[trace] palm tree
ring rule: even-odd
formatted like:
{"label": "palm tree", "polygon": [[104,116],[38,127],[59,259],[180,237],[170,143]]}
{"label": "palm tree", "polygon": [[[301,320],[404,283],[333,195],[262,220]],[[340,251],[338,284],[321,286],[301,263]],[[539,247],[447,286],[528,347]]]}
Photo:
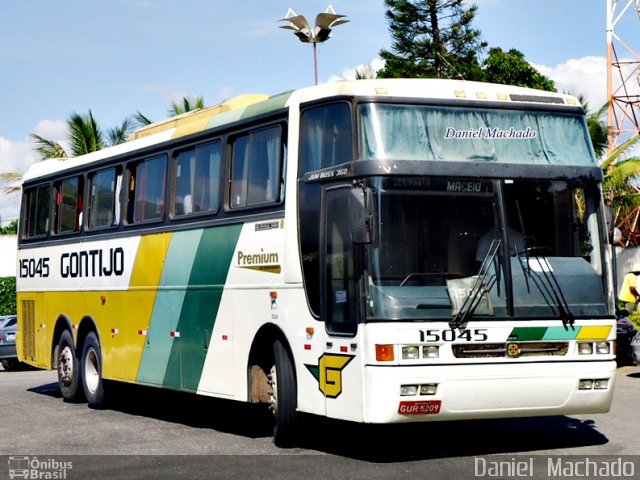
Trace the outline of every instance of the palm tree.
{"label": "palm tree", "polygon": [[[103,132],[98,125],[90,109],[86,116],[73,112],[67,121],[67,131],[69,142],[69,152],[58,142],[48,139],[36,134],[30,134],[35,144],[34,148],[41,160],[56,158],[61,159],[67,159],[100,150],[106,147],[124,143],[134,126],[131,118],[127,117],[120,126],[109,129]],[[22,174],[17,172],[0,173],[0,179],[4,184],[3,190],[5,194],[10,195],[20,192],[20,182]]]}
{"label": "palm tree", "polygon": [[640,191],[632,182],[633,178],[640,175],[640,157],[636,156],[624,157],[634,145],[640,141],[640,135],[639,133],[612,150],[601,164],[604,176],[603,189],[607,203],[613,207],[616,214],[617,219],[623,218],[640,206]]}
{"label": "palm tree", "polygon": [[[628,155],[632,148],[640,139],[640,134],[629,139],[609,152],[600,164],[603,174],[603,188],[606,204],[613,207],[617,221],[626,217],[640,206],[640,190],[632,183],[635,177],[640,176],[640,157]],[[608,128],[604,119],[609,105],[608,101],[595,112],[591,112],[588,103],[583,95],[577,95],[585,113],[587,124],[595,153],[598,158],[602,158],[608,146]]]}
{"label": "palm tree", "polygon": [[[179,102],[171,101],[170,108],[167,113],[169,118],[175,116],[188,112],[204,108],[204,101],[203,96],[191,97],[193,96],[186,96],[182,98],[181,103]],[[134,121],[141,127],[147,126],[155,122],[154,121],[140,112],[139,110],[133,116]]]}
{"label": "palm tree", "polygon": [[586,98],[582,95],[578,95],[577,97],[583,107],[586,118],[587,125],[590,135],[595,153],[597,158],[601,158],[605,152],[608,144],[608,130],[606,122],[604,120],[609,104],[608,101],[595,112],[591,112]]}
{"label": "palm tree", "polygon": [[108,129],[104,131],[99,127],[90,109],[88,114],[84,116],[74,112],[67,121],[67,129],[70,151],[68,152],[57,142],[42,137],[36,134],[31,134],[31,138],[35,141],[35,149],[40,155],[41,160],[53,158],[65,159],[79,156],[96,151],[125,142],[133,126],[132,118],[127,117],[120,126]]}
{"label": "palm tree", "polygon": [[4,184],[3,191],[7,196],[11,196],[16,194],[21,191],[20,182],[21,184],[22,174],[18,172],[9,172],[5,173],[0,173],[0,181]]}

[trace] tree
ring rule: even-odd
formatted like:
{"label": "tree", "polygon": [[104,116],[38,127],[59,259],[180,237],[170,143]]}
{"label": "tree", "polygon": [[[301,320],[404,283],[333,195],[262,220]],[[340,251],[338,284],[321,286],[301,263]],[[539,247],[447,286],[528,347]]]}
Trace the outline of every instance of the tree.
{"label": "tree", "polygon": [[524,54],[516,49],[511,49],[506,52],[498,47],[494,47],[489,50],[489,54],[483,63],[482,76],[482,80],[489,82],[533,88],[555,92],[556,90],[554,82],[550,79],[539,72],[526,61]]}
{"label": "tree", "polygon": [[[167,113],[169,117],[177,116],[190,111],[194,111],[205,107],[204,100],[202,96],[193,97],[189,96],[182,97],[181,103],[173,101],[171,102],[170,107]],[[138,110],[133,117],[136,123],[141,127],[150,125],[155,122],[153,120],[143,114]]]}
{"label": "tree", "polygon": [[7,235],[16,234],[17,232],[18,220],[14,219],[5,227],[0,227],[0,234],[3,235]]}
{"label": "tree", "polygon": [[67,121],[67,133],[69,141],[69,152],[58,142],[44,138],[36,134],[30,134],[35,143],[35,149],[39,154],[42,160],[53,158],[65,159],[79,156],[96,151],[125,142],[133,127],[132,119],[127,117],[120,126],[103,131],[99,126],[90,109],[86,115],[80,115],[74,111]]}
{"label": "tree", "polygon": [[20,183],[22,178],[22,174],[18,172],[9,172],[5,173],[0,173],[0,180],[4,185],[2,190],[6,195],[10,196],[15,194],[21,190]]}
{"label": "tree", "polygon": [[16,277],[0,277],[0,315],[9,315],[16,314],[17,310],[16,299]]}
{"label": "tree", "polygon": [[478,57],[487,46],[486,42],[480,41],[480,32],[472,27],[471,23],[477,11],[477,6],[464,6],[464,0],[385,0],[386,13],[392,38],[391,50],[381,50],[380,55],[386,62],[385,67],[377,73],[379,78],[417,77],[454,78],[463,78],[467,80],[478,80],[483,78]]}
{"label": "tree", "polygon": [[605,199],[614,209],[618,218],[626,215],[636,208],[640,207],[640,194],[637,188],[631,183],[634,178],[640,174],[640,157],[636,156],[625,157],[635,144],[636,145],[640,140],[640,134],[631,138],[612,150],[612,151],[601,164],[604,176],[603,184],[603,188]]}
{"label": "tree", "polygon": [[589,132],[593,146],[597,158],[601,158],[606,150],[608,143],[608,128],[606,122],[603,120],[609,105],[608,101],[595,112],[591,112],[588,102],[584,96],[580,94],[577,97],[583,107]]}
{"label": "tree", "polygon": [[[120,126],[109,129],[104,132],[98,125],[90,109],[87,115],[83,115],[73,112],[67,121],[67,133],[69,142],[69,152],[59,142],[45,138],[36,134],[30,134],[35,144],[34,149],[39,155],[41,161],[54,158],[61,159],[66,159],[82,155],[125,142],[133,127],[132,119],[127,117]],[[15,172],[0,173],[0,181],[4,182],[3,192],[8,195],[17,194],[21,189],[20,184],[23,173]]]}

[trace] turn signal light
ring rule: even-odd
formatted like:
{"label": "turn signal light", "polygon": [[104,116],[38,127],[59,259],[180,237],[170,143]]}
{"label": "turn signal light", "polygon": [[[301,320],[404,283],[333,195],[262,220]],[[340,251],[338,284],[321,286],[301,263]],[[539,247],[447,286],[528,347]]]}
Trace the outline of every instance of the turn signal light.
{"label": "turn signal light", "polygon": [[394,361],[394,345],[390,344],[375,344],[376,358],[377,361]]}

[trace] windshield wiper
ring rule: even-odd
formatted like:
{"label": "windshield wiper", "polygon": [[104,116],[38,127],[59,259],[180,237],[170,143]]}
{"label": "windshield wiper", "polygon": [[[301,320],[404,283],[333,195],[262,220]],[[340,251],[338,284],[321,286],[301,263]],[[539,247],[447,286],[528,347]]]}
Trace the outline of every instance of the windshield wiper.
{"label": "windshield wiper", "polygon": [[[575,318],[566,299],[552,267],[546,257],[541,257],[537,255],[531,255],[531,252],[536,250],[538,247],[525,248],[526,262],[526,267],[519,254],[518,258],[526,279],[531,278],[538,289],[541,293],[546,303],[551,307],[555,306],[562,320],[564,327],[574,326]],[[536,262],[541,272],[531,268],[531,263],[532,259]],[[528,281],[527,282],[527,291],[530,293]]]}
{"label": "windshield wiper", "polygon": [[449,323],[451,329],[458,328],[466,322],[468,317],[472,314],[478,306],[484,295],[488,295],[489,291],[498,280],[500,273],[499,267],[495,268],[496,274],[491,277],[489,282],[485,282],[491,265],[494,261],[502,241],[499,239],[493,239],[491,244],[481,264],[477,275],[474,282],[458,312],[454,315]]}

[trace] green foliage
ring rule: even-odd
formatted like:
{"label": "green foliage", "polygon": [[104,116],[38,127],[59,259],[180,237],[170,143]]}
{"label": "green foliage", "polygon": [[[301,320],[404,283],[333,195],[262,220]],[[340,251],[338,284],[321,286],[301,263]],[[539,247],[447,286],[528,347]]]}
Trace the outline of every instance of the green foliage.
{"label": "green foliage", "polygon": [[83,116],[74,112],[67,122],[72,154],[75,157],[100,150],[105,147],[105,144],[102,132],[99,127],[90,110],[88,114]]}
{"label": "green foliage", "polygon": [[640,141],[640,135],[636,135],[615,148],[600,165],[604,173],[603,188],[606,203],[613,206],[618,216],[625,216],[634,209],[640,206],[640,194],[637,189],[632,183],[632,180],[640,175],[640,157],[635,156],[629,157],[627,155],[629,151],[634,145]]}
{"label": "green foliage", "polygon": [[379,56],[386,62],[384,68],[378,72],[378,78],[459,78],[527,87],[556,92],[555,83],[539,72],[527,62],[523,53],[515,49],[504,51],[498,47],[491,48],[487,57],[482,63],[480,59],[488,44],[480,39],[480,31],[471,26],[478,7],[461,0],[385,0],[386,14],[392,38],[390,51],[382,49]]}
{"label": "green foliage", "polygon": [[609,101],[602,105],[598,111],[592,112],[584,95],[579,94],[577,97],[583,107],[592,144],[597,158],[601,158],[605,152],[608,144],[608,128],[604,119],[609,105]]}
{"label": "green foliage", "polygon": [[66,159],[68,156],[65,150],[59,143],[52,140],[46,139],[36,134],[31,134],[31,138],[34,140],[35,146],[35,150],[39,155],[41,159],[48,159],[55,158]]}
{"label": "green foliage", "polygon": [[6,195],[10,196],[20,192],[21,188],[20,184],[22,179],[22,174],[18,172],[7,172],[5,173],[0,173],[0,181],[3,185],[2,190]]}
{"label": "green foliage", "polygon": [[196,110],[204,107],[204,101],[202,96],[193,97],[186,96],[182,98],[182,104],[175,102],[171,102],[168,112],[169,117],[179,115],[187,112]]}
{"label": "green foliage", "polygon": [[[181,99],[181,103],[173,101],[170,103],[170,107],[167,113],[169,117],[180,115],[184,113],[200,109],[205,107],[203,96],[198,96],[194,97],[190,96],[186,96]],[[154,120],[146,116],[139,111],[137,111],[133,116],[134,123],[139,127],[143,127],[153,124]]]}
{"label": "green foliage", "polygon": [[126,142],[128,137],[134,128],[134,120],[130,117],[126,117],[120,126],[107,129],[105,133],[107,138],[106,142],[108,146],[113,146],[124,143]]}
{"label": "green foliage", "polygon": [[484,63],[483,72],[483,80],[488,82],[534,88],[554,92],[556,91],[555,85],[553,81],[539,72],[527,62],[523,53],[515,49],[511,49],[506,52],[497,46],[489,50],[489,54]]}
{"label": "green foliage", "polygon": [[5,227],[0,227],[0,235],[4,235],[17,234],[18,219],[14,219]]}
{"label": "green foliage", "polygon": [[16,277],[0,277],[0,315],[11,315],[17,313],[16,296]]}
{"label": "green foliage", "polygon": [[385,0],[386,13],[392,38],[390,51],[382,49],[380,53],[381,58],[385,60],[385,67],[377,73],[379,78],[413,78],[417,77],[440,78],[463,78],[467,80],[480,80],[482,75],[478,57],[487,46],[486,42],[480,41],[480,32],[473,28],[471,24],[477,10],[476,5],[466,6],[464,0]]}

